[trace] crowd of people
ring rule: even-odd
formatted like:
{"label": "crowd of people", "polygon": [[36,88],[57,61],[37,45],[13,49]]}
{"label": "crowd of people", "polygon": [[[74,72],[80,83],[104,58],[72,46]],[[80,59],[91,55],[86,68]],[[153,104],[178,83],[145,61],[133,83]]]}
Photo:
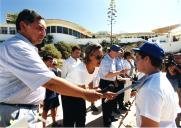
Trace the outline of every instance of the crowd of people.
{"label": "crowd of people", "polygon": [[[102,104],[103,123],[105,127],[111,127],[112,122],[117,120],[113,115],[113,113],[120,114],[120,111],[128,111],[128,106],[131,106],[130,98],[132,94],[136,94],[136,119],[138,127],[176,127],[175,119],[181,118],[179,114],[181,105],[181,99],[178,99],[178,94],[180,98],[181,83],[180,78],[181,70],[178,66],[171,64],[167,66],[167,74],[162,72],[162,61],[164,58],[164,50],[157,45],[153,43],[146,42],[138,48],[134,48],[133,52],[129,51],[124,51],[124,49],[117,45],[113,45],[104,53],[103,53],[101,44],[91,43],[88,44],[84,52],[84,57],[80,59],[81,49],[77,46],[72,47],[71,56],[63,62],[61,69],[57,68],[57,64],[56,59],[51,56],[46,56],[40,57],[37,50],[36,45],[40,43],[46,34],[45,32],[46,26],[44,19],[39,14],[32,10],[25,9],[19,13],[16,22],[17,34],[0,45],[0,118],[0,127],[5,127],[11,125],[10,120],[17,120],[26,117],[28,122],[32,128],[35,124],[36,120],[28,117],[35,117],[38,112],[39,105],[43,100],[43,108],[42,117],[45,121],[47,117],[48,110],[51,110],[53,126],[57,126],[56,120],[57,108],[60,104],[62,104],[63,118],[63,127],[85,127],[86,117],[86,100],[91,102],[91,110],[98,111],[94,103],[97,100],[102,99]],[[142,84],[138,89],[128,88],[124,93],[118,94],[116,92],[135,83],[141,76],[145,76],[146,80],[142,82]],[[59,93],[61,96],[62,103],[59,104]],[[43,122],[43,127],[46,127],[46,122]]]}

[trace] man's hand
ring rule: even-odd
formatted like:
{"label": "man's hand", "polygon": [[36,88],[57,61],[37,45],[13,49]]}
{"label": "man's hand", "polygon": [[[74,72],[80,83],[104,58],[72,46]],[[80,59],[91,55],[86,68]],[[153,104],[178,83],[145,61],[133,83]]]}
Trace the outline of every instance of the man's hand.
{"label": "man's hand", "polygon": [[102,94],[98,92],[95,92],[97,91],[93,89],[89,89],[87,90],[86,90],[84,94],[85,94],[84,97],[84,99],[88,101],[93,102],[103,97],[103,94]]}
{"label": "man's hand", "polygon": [[177,74],[176,73],[176,71],[175,73],[176,67],[173,65],[172,65],[168,67],[168,70],[171,76],[172,74],[172,76]]}
{"label": "man's hand", "polygon": [[126,68],[122,70],[120,70],[120,74],[125,74],[126,73],[131,69]]}
{"label": "man's hand", "polygon": [[115,97],[119,95],[117,94],[109,91],[104,93],[103,94],[103,98],[105,98],[109,100],[113,100],[115,98],[117,98]]}
{"label": "man's hand", "polygon": [[160,127],[160,123],[153,120],[144,116],[141,116],[141,126],[139,127]]}

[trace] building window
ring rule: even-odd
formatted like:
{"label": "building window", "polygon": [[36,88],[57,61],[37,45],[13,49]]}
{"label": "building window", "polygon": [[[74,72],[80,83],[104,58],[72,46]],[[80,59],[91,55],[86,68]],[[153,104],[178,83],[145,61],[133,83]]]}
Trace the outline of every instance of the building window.
{"label": "building window", "polygon": [[7,34],[8,30],[7,32],[7,27],[0,27],[0,34]]}
{"label": "building window", "polygon": [[63,33],[63,28],[61,26],[57,26],[57,33]]}
{"label": "building window", "polygon": [[68,34],[68,28],[63,27],[63,32],[64,34]]}
{"label": "building window", "polygon": [[47,27],[46,32],[46,34],[50,33],[50,27]]}
{"label": "building window", "polygon": [[16,29],[14,27],[10,27],[9,29],[9,33],[12,34],[16,34]]}
{"label": "building window", "polygon": [[73,30],[71,29],[69,29],[69,35],[73,35]]}
{"label": "building window", "polygon": [[80,32],[77,32],[77,37],[80,38],[81,36]]}
{"label": "building window", "polygon": [[56,26],[51,26],[51,33],[56,33]]}
{"label": "building window", "polygon": [[80,38],[81,36],[80,32],[73,30],[73,36]]}
{"label": "building window", "polygon": [[77,31],[73,30],[73,36],[77,37]]}

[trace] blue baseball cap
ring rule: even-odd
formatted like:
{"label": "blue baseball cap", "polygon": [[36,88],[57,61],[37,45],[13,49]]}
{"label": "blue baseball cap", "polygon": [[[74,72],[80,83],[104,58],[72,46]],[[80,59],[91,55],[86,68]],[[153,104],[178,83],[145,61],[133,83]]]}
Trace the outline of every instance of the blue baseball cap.
{"label": "blue baseball cap", "polygon": [[138,48],[133,48],[133,51],[136,51],[144,53],[153,57],[157,59],[163,59],[164,55],[164,50],[161,48],[155,43],[144,42],[144,44]]}
{"label": "blue baseball cap", "polygon": [[110,48],[111,51],[115,51],[116,52],[120,51],[120,49],[121,49],[119,45],[112,45]]}

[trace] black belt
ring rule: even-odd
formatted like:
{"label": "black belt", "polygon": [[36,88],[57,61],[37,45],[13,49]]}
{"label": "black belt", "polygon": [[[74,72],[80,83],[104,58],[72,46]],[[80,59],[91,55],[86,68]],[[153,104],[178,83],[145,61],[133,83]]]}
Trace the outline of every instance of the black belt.
{"label": "black belt", "polygon": [[30,109],[37,109],[38,107],[38,105],[26,104],[13,104],[3,103],[4,102],[0,103],[0,105],[6,105],[10,106],[23,108]]}

